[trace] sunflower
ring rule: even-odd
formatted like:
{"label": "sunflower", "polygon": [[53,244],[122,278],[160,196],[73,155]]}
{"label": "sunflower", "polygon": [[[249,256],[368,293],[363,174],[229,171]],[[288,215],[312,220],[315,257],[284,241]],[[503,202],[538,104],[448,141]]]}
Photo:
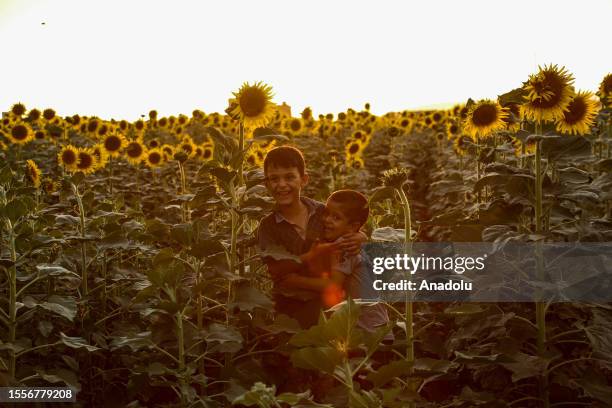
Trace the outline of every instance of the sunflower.
{"label": "sunflower", "polygon": [[563,113],[574,94],[574,90],[572,84],[574,80],[573,76],[563,67],[559,68],[554,64],[544,68],[540,67],[538,73],[529,77],[528,81],[523,84],[523,88],[526,92],[525,102],[521,107],[521,112],[527,119],[539,122],[544,121],[553,121],[562,117]]}
{"label": "sunflower", "polygon": [[301,131],[303,127],[303,123],[301,119],[299,118],[291,118],[285,121],[285,128],[292,134],[297,134]]}
{"label": "sunflower", "polygon": [[346,146],[346,153],[347,157],[352,157],[357,155],[361,152],[363,148],[363,144],[359,141],[354,140],[350,141]]}
{"label": "sunflower", "polygon": [[158,139],[156,138],[152,139],[148,142],[148,147],[151,148],[155,148],[160,147],[160,143]]}
{"label": "sunflower", "polygon": [[45,109],[42,114],[45,120],[50,121],[54,119],[56,115],[56,113],[53,109],[47,108],[49,109]]}
{"label": "sunflower", "polygon": [[446,133],[449,140],[459,135],[460,129],[459,125],[453,120],[451,120],[447,122],[446,127]]}
{"label": "sunflower", "polygon": [[128,143],[125,149],[125,155],[127,159],[131,164],[136,165],[140,163],[143,160],[145,152],[145,148],[139,140],[135,140]]}
{"label": "sunflower", "polygon": [[598,91],[598,95],[603,105],[608,105],[612,104],[612,73],[605,76],[601,83]]}
{"label": "sunflower", "polygon": [[364,162],[362,157],[360,156],[354,156],[347,158],[347,166],[348,166],[355,169],[360,169],[364,168]]}
{"label": "sunflower", "polygon": [[474,104],[469,110],[463,125],[465,133],[475,138],[476,136],[484,137],[488,136],[493,132],[504,128],[505,124],[504,120],[508,115],[497,102],[486,99]]}
{"label": "sunflower", "polygon": [[96,160],[97,168],[100,169],[104,168],[108,162],[109,156],[102,143],[98,143],[92,148],[94,156],[96,157]]}
{"label": "sunflower", "polygon": [[154,168],[160,166],[163,162],[163,155],[162,151],[158,148],[148,150],[145,154],[145,158],[144,161],[147,166],[151,168]]}
{"label": "sunflower", "polygon": [[45,138],[45,132],[42,130],[37,130],[34,134],[35,138],[40,140]]}
{"label": "sunflower", "polygon": [[138,120],[134,123],[134,127],[138,133],[144,130],[145,124],[143,120]]}
{"label": "sunflower", "polygon": [[67,145],[62,148],[58,154],[58,160],[59,164],[63,166],[67,171],[75,171],[78,159],[78,149],[71,145]]}
{"label": "sunflower", "polygon": [[599,108],[598,104],[594,99],[593,93],[586,91],[576,93],[563,113],[563,116],[556,121],[556,127],[558,131],[571,134],[582,135],[589,133],[593,124]]}
{"label": "sunflower", "polygon": [[364,142],[367,138],[367,133],[361,130],[354,130],[351,135],[351,139],[356,140],[354,141]]}
{"label": "sunflower", "polygon": [[37,109],[33,109],[28,112],[28,116],[27,117],[31,122],[35,122],[39,120],[41,116],[41,112]]}
{"label": "sunflower", "polygon": [[27,124],[23,123],[18,124],[14,125],[8,135],[8,136],[12,143],[19,144],[24,144],[29,142],[34,139],[34,134],[31,128]]}
{"label": "sunflower", "polygon": [[35,162],[32,160],[28,159],[26,162],[25,176],[28,182],[32,184],[36,188],[40,187],[41,183],[41,177],[42,173]]}
{"label": "sunflower", "polygon": [[186,157],[190,158],[194,157],[195,153],[195,145],[190,136],[185,136],[182,140],[178,147],[178,150],[183,152],[188,156]]}
{"label": "sunflower", "polygon": [[250,86],[248,82],[243,84],[239,91],[232,94],[236,97],[230,100],[229,114],[235,119],[242,120],[247,127],[254,127],[265,126],[274,116],[276,109],[276,105],[271,102],[272,95],[272,88],[266,85],[261,82],[257,82]]}
{"label": "sunflower", "polygon": [[165,144],[161,146],[161,149],[164,154],[170,157],[172,157],[174,153],[175,149],[172,145],[166,144]]}
{"label": "sunflower", "polygon": [[92,133],[98,132],[97,131],[100,124],[100,123],[97,119],[93,118],[87,122],[87,126],[86,128],[87,132]]}
{"label": "sunflower", "polygon": [[508,116],[503,120],[506,124],[506,129],[511,132],[517,132],[520,128],[520,105],[513,103],[508,104],[503,107],[508,111]]}
{"label": "sunflower", "polygon": [[24,104],[20,103],[15,103],[11,108],[11,113],[15,116],[21,118],[21,116],[25,114],[26,110],[26,108]]}
{"label": "sunflower", "polygon": [[84,173],[84,174],[88,174],[93,172],[97,169],[96,157],[93,151],[93,149],[89,148],[79,148],[77,154],[78,160],[76,166],[76,171],[80,171]]}
{"label": "sunflower", "polygon": [[108,134],[103,140],[102,144],[105,151],[112,157],[117,157],[120,153],[123,148],[128,144],[125,138],[122,134]]}
{"label": "sunflower", "polygon": [[473,147],[473,141],[471,137],[467,135],[460,135],[453,140],[453,149],[457,154],[461,156],[465,155],[465,154],[472,145]]}
{"label": "sunflower", "polygon": [[55,181],[51,178],[49,177],[45,177],[42,181],[41,186],[42,184],[42,190],[48,195],[53,193],[59,189],[60,185],[60,183]]}

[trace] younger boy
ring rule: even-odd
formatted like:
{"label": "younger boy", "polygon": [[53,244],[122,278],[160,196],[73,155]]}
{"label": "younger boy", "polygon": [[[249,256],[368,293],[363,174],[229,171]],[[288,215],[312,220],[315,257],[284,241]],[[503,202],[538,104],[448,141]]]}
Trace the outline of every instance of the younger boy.
{"label": "younger boy", "polygon": [[[325,306],[329,307],[349,296],[353,299],[373,297],[371,274],[368,274],[360,254],[348,254],[334,247],[338,245],[349,235],[359,231],[366,221],[369,215],[368,199],[362,194],[353,190],[339,190],[331,194],[326,203],[325,208],[324,224],[322,237],[327,242],[332,244],[322,244],[332,249],[329,267],[330,273],[328,278],[305,278],[311,281],[305,284],[323,292],[323,302]],[[380,302],[370,305],[362,305],[358,322],[358,326],[369,331],[374,331],[379,326],[387,324],[389,320],[386,308]],[[326,262],[321,257],[315,247],[311,255],[307,254],[304,258],[310,269],[319,269],[326,270]],[[393,339],[390,333],[385,339]]]}

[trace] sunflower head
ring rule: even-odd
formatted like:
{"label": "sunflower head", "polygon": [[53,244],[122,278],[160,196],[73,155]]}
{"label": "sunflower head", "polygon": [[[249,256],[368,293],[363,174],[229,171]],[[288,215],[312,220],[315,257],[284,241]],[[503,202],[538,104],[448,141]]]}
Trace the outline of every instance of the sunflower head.
{"label": "sunflower head", "polygon": [[569,134],[584,135],[589,133],[598,111],[599,105],[591,92],[578,92],[571,100],[563,113],[563,116],[556,121],[556,127],[558,131]]}
{"label": "sunflower head", "polygon": [[45,194],[49,195],[53,193],[59,189],[60,183],[55,181],[51,178],[49,177],[45,177],[42,181],[41,183],[42,189],[45,193]]}
{"label": "sunflower head", "polygon": [[409,170],[405,168],[394,168],[386,170],[382,173],[382,184],[387,187],[392,187],[400,190],[408,179],[410,174]]}
{"label": "sunflower head", "polygon": [[40,187],[41,183],[41,177],[42,173],[35,162],[29,159],[26,162],[25,174],[26,180],[36,188]]}
{"label": "sunflower head", "polygon": [[28,120],[35,122],[39,120],[41,116],[41,112],[37,109],[33,109],[28,112]]}
{"label": "sunflower head", "polygon": [[151,168],[155,168],[161,166],[163,163],[163,155],[162,151],[158,148],[148,150],[145,154],[145,157],[144,161],[147,166]]}
{"label": "sunflower head", "polygon": [[127,144],[126,140],[122,134],[108,134],[103,140],[102,144],[105,151],[112,157],[117,157]]}
{"label": "sunflower head", "polygon": [[68,171],[76,171],[76,167],[78,162],[78,149],[71,145],[67,145],[62,148],[58,154],[58,163],[62,166]]}
{"label": "sunflower head", "polygon": [[243,121],[246,127],[259,127],[264,126],[273,118],[276,111],[276,106],[271,100],[273,95],[271,87],[261,82],[257,82],[251,85],[247,82],[240,88],[238,92],[234,93],[234,98],[230,100],[230,105],[228,114],[234,118]]}
{"label": "sunflower head", "polygon": [[96,158],[97,168],[100,169],[104,168],[108,162],[109,156],[102,143],[97,143],[92,149],[93,153]]}
{"label": "sunflower head", "polygon": [[598,95],[603,105],[607,106],[612,105],[612,73],[606,75],[603,79],[601,83],[598,91]]}
{"label": "sunflower head", "polygon": [[556,64],[548,66],[539,67],[539,72],[529,77],[528,81],[523,84],[523,88],[526,92],[525,101],[521,108],[523,116],[530,120],[539,122],[557,120],[563,116],[563,112],[569,103],[574,94],[574,89],[572,85],[574,78],[564,67],[558,68]]}
{"label": "sunflower head", "polygon": [[20,118],[21,116],[25,114],[26,110],[26,108],[24,104],[20,103],[15,103],[11,108],[11,113],[15,116]]}
{"label": "sunflower head", "polygon": [[97,131],[100,124],[100,123],[97,119],[93,118],[89,120],[87,124],[87,132],[91,133],[95,133]]}
{"label": "sunflower head", "polygon": [[475,103],[470,107],[463,125],[464,131],[472,137],[486,137],[490,135],[494,132],[504,128],[505,124],[504,119],[506,119],[508,114],[497,102],[486,99]]}
{"label": "sunflower head", "polygon": [[135,140],[127,143],[125,150],[125,155],[128,161],[132,164],[136,165],[140,163],[143,159],[145,154],[145,148],[139,140]]}
{"label": "sunflower head", "polygon": [[56,113],[53,109],[47,108],[49,109],[45,109],[42,114],[45,120],[50,121],[54,119],[56,115]]}
{"label": "sunflower head", "polygon": [[84,173],[84,174],[88,174],[93,172],[97,169],[96,157],[93,151],[93,149],[89,148],[79,148],[77,155],[78,158],[76,166],[76,171],[80,171]]}
{"label": "sunflower head", "polygon": [[34,139],[34,135],[32,130],[27,124],[23,123],[18,123],[13,126],[9,134],[9,138],[12,143],[19,144],[24,144],[29,142]]}

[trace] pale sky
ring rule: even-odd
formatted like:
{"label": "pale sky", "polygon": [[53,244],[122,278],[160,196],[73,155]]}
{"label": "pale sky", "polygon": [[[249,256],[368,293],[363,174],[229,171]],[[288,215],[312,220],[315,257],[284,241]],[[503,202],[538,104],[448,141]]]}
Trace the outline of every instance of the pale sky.
{"label": "pale sky", "polygon": [[349,107],[360,108],[369,101],[375,114],[482,98],[491,98],[521,85],[539,64],[557,63],[574,74],[576,88],[595,91],[604,75],[612,71],[612,54],[609,46],[612,0],[517,0],[510,2],[486,0],[357,1],[323,0],[298,1],[78,0],[0,0],[0,111],[6,111],[19,100],[29,108],[55,108],[61,116],[76,113],[133,120],[155,108],[162,115],[190,114],[195,107],[208,113],[226,109],[228,97],[246,81],[264,81],[273,87],[275,103],[286,101],[297,115],[305,106],[311,106],[315,114],[342,111]]}

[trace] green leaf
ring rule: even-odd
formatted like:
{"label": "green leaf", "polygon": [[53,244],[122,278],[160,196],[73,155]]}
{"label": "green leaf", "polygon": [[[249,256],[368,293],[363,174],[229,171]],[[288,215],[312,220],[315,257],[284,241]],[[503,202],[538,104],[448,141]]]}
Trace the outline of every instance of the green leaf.
{"label": "green leaf", "polygon": [[134,352],[144,348],[148,348],[152,345],[151,335],[151,331],[146,331],[130,336],[126,336],[114,337],[111,343],[111,350],[113,351],[122,347],[127,346]]}
{"label": "green leaf", "polygon": [[74,272],[68,270],[60,265],[50,264],[40,264],[35,267],[42,276],[55,276],[53,277],[62,276],[68,276],[80,278],[80,276]]}
{"label": "green leaf", "polygon": [[525,101],[524,97],[526,96],[526,91],[521,87],[512,90],[504,94],[498,96],[498,100],[501,106],[505,106],[509,104],[523,104]]}
{"label": "green leaf", "polygon": [[75,299],[71,297],[64,297],[56,295],[53,295],[49,297],[47,301],[39,302],[30,296],[26,296],[23,301],[23,305],[28,308],[39,307],[49,311],[65,318],[72,322],[76,316],[77,308]]}
{"label": "green leaf", "polygon": [[35,372],[44,380],[50,383],[63,383],[73,389],[74,391],[79,392],[81,388],[77,375],[73,371],[65,369],[51,369],[47,370],[39,369],[35,369]]}
{"label": "green leaf", "polygon": [[28,214],[29,210],[27,204],[23,200],[18,198],[10,201],[5,205],[3,211],[3,215],[11,221],[13,225],[22,217]]}
{"label": "green leaf", "polygon": [[201,240],[194,244],[189,252],[189,254],[198,258],[205,258],[212,255],[226,251],[223,245],[220,240],[205,239]]}
{"label": "green leaf", "polygon": [[542,154],[548,158],[548,160],[556,161],[563,157],[570,157],[574,160],[581,157],[590,157],[592,154],[591,143],[587,138],[579,136],[547,136],[542,139]]}
{"label": "green leaf", "polygon": [[227,184],[228,184],[237,176],[237,172],[232,170],[229,170],[223,167],[217,167],[209,169],[210,173],[210,174],[214,176],[216,178],[221,182]]}
{"label": "green leaf", "polygon": [[[382,227],[374,230],[371,235],[371,240],[377,242],[404,242],[405,238],[405,230],[389,227]],[[416,231],[412,230],[412,234],[413,238],[416,234]]]}
{"label": "green leaf", "polygon": [[239,351],[242,347],[243,339],[241,333],[236,328],[216,323],[213,323],[207,328],[205,337],[206,341],[209,345],[211,352],[227,352],[231,353]]}
{"label": "green leaf", "polygon": [[301,263],[300,257],[290,253],[283,247],[279,245],[272,245],[261,251],[259,253],[261,257],[270,257],[276,260],[291,260],[296,262]]}
{"label": "green leaf", "polygon": [[395,189],[389,186],[381,186],[383,187],[378,187],[372,190],[369,200],[370,206],[374,203],[380,202],[389,199],[394,199]]}
{"label": "green leaf", "polygon": [[98,350],[100,348],[87,344],[86,340],[80,337],[72,337],[66,336],[62,331],[60,334],[60,341],[65,345],[71,348],[78,349],[85,349],[90,352]]}
{"label": "green leaf", "polygon": [[317,370],[332,374],[337,366],[343,361],[343,354],[339,352],[336,348],[329,346],[323,347],[307,347],[296,350],[291,353],[291,361],[294,366],[300,368]]}
{"label": "green leaf", "polygon": [[244,311],[252,311],[256,308],[260,308],[265,310],[272,311],[274,304],[269,298],[256,288],[251,286],[248,282],[239,282],[235,288],[235,292],[234,301],[230,304],[230,308],[236,307]]}
{"label": "green leaf", "polygon": [[395,360],[388,364],[381,366],[376,372],[372,372],[368,375],[368,379],[373,382],[375,387],[380,387],[386,384],[395,378],[405,376],[409,374],[412,366],[408,361],[404,360]]}

